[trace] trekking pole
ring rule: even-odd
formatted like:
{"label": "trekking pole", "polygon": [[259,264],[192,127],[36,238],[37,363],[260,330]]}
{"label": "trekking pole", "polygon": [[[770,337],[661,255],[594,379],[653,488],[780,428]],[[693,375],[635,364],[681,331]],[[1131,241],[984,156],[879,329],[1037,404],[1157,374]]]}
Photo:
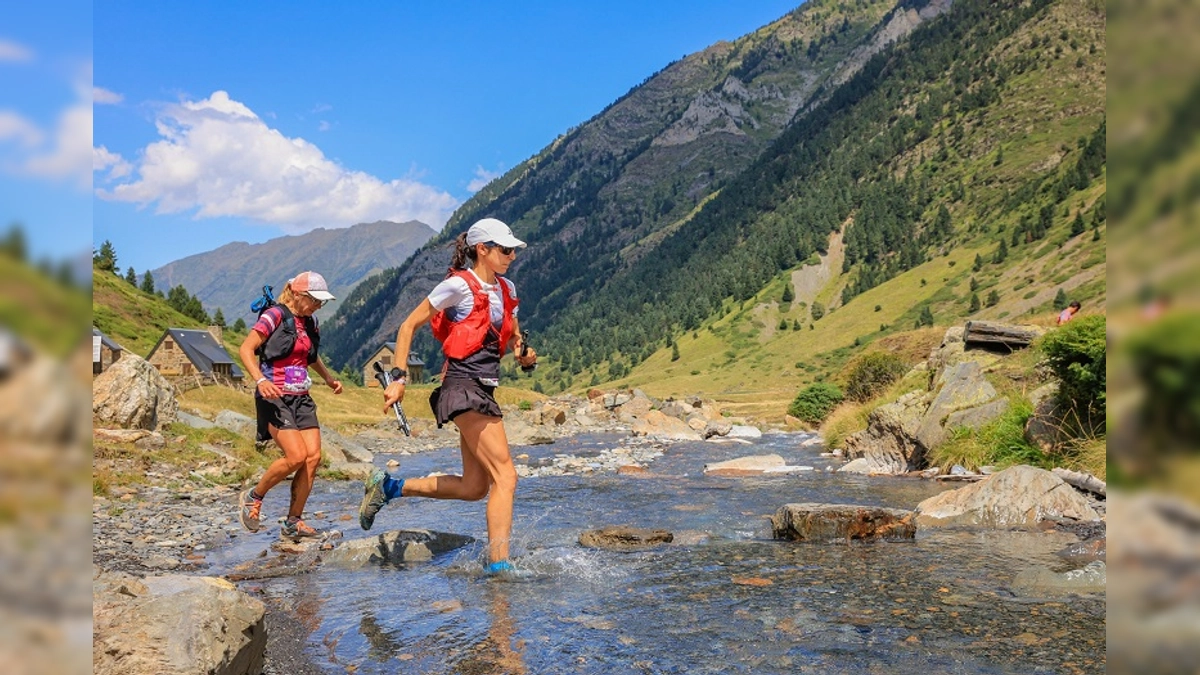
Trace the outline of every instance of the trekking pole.
{"label": "trekking pole", "polygon": [[[522,331],[521,333],[522,343],[520,353],[520,357],[524,358],[528,352],[528,331]],[[534,364],[527,366],[522,365],[521,370],[527,373],[531,373],[536,369],[537,365],[535,362]]]}
{"label": "trekking pole", "polygon": [[[391,373],[385,371],[380,361],[376,361],[373,365],[375,372],[375,377],[380,383],[385,390],[393,380],[399,377],[399,368],[393,368]],[[397,401],[391,405],[394,411],[400,428],[407,436],[411,437],[411,428],[400,403]]]}

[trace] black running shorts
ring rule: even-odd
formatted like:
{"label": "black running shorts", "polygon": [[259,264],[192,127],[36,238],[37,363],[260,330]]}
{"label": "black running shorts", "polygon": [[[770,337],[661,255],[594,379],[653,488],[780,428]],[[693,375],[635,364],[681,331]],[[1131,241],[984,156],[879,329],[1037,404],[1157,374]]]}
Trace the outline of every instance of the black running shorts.
{"label": "black running shorts", "polygon": [[284,395],[280,398],[270,399],[255,396],[257,419],[257,441],[271,440],[268,425],[273,425],[279,430],[297,430],[319,428],[315,403],[309,394],[293,395]]}
{"label": "black running shorts", "polygon": [[494,396],[495,387],[481,384],[477,379],[446,379],[442,385],[433,391],[430,397],[431,408],[440,428],[460,414],[469,411],[475,411],[491,417],[502,417],[502,411]]}

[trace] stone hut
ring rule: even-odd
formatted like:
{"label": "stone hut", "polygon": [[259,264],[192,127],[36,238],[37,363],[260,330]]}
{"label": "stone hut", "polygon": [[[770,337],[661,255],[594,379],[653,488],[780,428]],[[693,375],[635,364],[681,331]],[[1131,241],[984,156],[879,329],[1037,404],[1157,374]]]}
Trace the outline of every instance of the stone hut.
{"label": "stone hut", "polygon": [[244,378],[244,373],[222,344],[222,328],[211,325],[208,330],[168,328],[146,358],[164,377],[200,376],[217,381],[240,383]]}
{"label": "stone hut", "polygon": [[[375,373],[373,365],[377,361],[381,363],[385,370],[390,370],[394,363],[396,342],[385,342],[378,350],[369,357],[362,367],[363,383],[369,387],[379,387],[379,383],[375,378]],[[407,360],[408,381],[415,383],[421,383],[425,381],[424,374],[424,362],[418,355],[410,353]]]}

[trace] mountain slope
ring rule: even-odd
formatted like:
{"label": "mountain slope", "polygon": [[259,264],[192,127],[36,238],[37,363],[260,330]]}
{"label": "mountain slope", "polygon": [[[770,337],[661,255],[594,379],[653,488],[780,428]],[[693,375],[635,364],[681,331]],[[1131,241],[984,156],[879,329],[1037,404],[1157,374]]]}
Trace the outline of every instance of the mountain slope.
{"label": "mountain slope", "polygon": [[[113,339],[124,348],[144,358],[154,346],[167,327],[194,328],[206,327],[195,320],[180,313],[168,305],[165,299],[142,291],[121,278],[111,273],[93,269],[92,282],[92,323],[100,330]],[[236,353],[235,347],[230,353]]]}
{"label": "mountain slope", "polygon": [[[863,0],[852,3],[816,0],[734,43],[720,43],[667,66],[595,116],[480,191],[453,215],[446,228],[409,262],[361,285],[329,324],[329,354],[336,364],[359,362],[382,341],[392,338],[404,315],[445,275],[450,241],[479,217],[492,216],[505,220],[530,244],[510,270],[522,293],[522,324],[539,332],[561,312],[641,258],[732,181],[781,133],[795,114],[865,63],[865,57],[945,8],[946,2],[922,3],[923,12],[896,7],[896,0]],[[429,335],[419,333],[417,346],[429,359],[440,359]]]}
{"label": "mountain slope", "polygon": [[434,235],[433,229],[417,221],[398,223],[379,221],[336,229],[319,228],[302,235],[279,237],[260,244],[230,243],[212,251],[187,257],[151,271],[157,288],[165,289],[181,284],[199,299],[210,313],[219,307],[230,323],[240,316],[250,321],[249,305],[260,294],[262,285],[273,285],[278,293],[287,279],[299,272],[312,269],[322,274],[339,300],[323,308],[319,314],[324,317],[332,315],[338,305],[363,279],[402,262]]}

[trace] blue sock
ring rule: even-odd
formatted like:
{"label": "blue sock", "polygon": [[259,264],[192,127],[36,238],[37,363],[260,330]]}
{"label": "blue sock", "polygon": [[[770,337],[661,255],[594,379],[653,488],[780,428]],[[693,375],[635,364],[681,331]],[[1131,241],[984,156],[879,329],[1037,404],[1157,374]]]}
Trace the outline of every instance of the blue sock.
{"label": "blue sock", "polygon": [[390,476],[386,476],[383,481],[383,489],[386,499],[390,501],[401,496],[401,492],[404,484],[404,479],[395,479]]}
{"label": "blue sock", "polygon": [[514,570],[514,566],[507,560],[503,560],[501,561],[494,562],[486,566],[485,571],[488,574],[496,574],[504,572],[510,572]]}

